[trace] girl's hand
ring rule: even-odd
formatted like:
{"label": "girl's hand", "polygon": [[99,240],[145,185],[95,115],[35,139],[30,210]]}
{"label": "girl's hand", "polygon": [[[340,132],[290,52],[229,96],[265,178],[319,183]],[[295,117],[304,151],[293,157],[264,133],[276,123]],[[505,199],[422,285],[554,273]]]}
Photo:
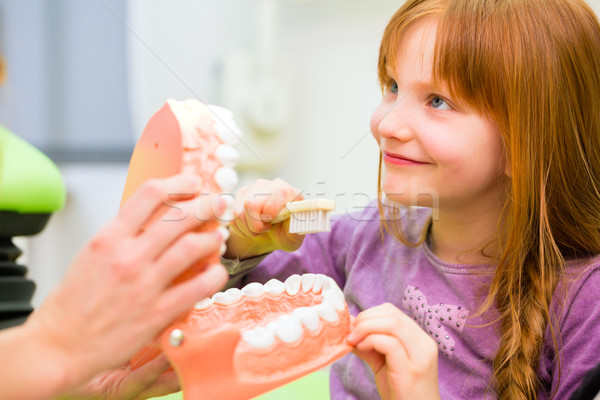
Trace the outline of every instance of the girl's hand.
{"label": "girl's hand", "polygon": [[52,292],[40,309],[34,312],[23,327],[46,353],[51,354],[57,368],[64,368],[62,390],[75,387],[87,381],[100,372],[120,365],[129,359],[179,316],[191,308],[195,302],[218,291],[227,280],[228,274],[222,265],[214,264],[194,278],[173,286],[172,280],[194,263],[217,254],[222,243],[222,236],[215,231],[197,232],[196,230],[209,221],[214,221],[225,209],[224,200],[218,203],[215,196],[198,196],[199,178],[180,175],[168,179],[152,181],[144,185],[126,202],[116,218],[107,224],[76,256],[60,285]]}
{"label": "girl's hand", "polygon": [[435,341],[425,332],[409,317],[392,304],[387,303],[361,312],[355,319],[353,330],[348,337],[348,343],[356,347],[354,353],[369,365],[375,375],[376,384],[381,398],[385,400],[394,399],[440,399],[438,385],[438,350]]}
{"label": "girl's hand", "polygon": [[150,398],[164,396],[179,391],[180,387],[177,376],[174,370],[170,369],[170,365],[163,353],[154,359],[132,372],[128,362],[114,369],[100,373],[89,382],[71,393],[60,398],[60,400],[144,400]]}
{"label": "girl's hand", "polygon": [[227,243],[226,258],[235,258],[244,259],[277,250],[293,251],[299,248],[303,241],[304,235],[289,234],[289,219],[277,224],[270,223],[284,207],[287,202],[305,199],[299,191],[280,179],[269,181],[260,179],[248,187],[241,188],[236,195],[235,211],[235,218],[230,225],[230,236]]}

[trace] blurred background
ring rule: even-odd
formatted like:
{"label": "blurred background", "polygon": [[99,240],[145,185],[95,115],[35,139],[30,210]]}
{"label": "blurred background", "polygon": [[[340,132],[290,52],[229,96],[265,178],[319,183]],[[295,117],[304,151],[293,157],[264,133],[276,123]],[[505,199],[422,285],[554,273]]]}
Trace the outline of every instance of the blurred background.
{"label": "blurred background", "polygon": [[[335,199],[337,214],[357,211],[376,195],[378,149],[369,132],[369,117],[381,97],[376,76],[378,45],[385,25],[402,0],[0,0],[0,50],[8,64],[8,81],[0,87],[0,123],[42,150],[60,166],[68,191],[66,207],[54,215],[43,234],[17,242],[25,253],[22,259],[38,287],[33,302],[36,308],[60,279],[74,254],[97,230],[117,212],[131,152],[148,119],[169,98],[180,100],[191,98],[230,108],[245,135],[238,146],[242,159],[237,169],[243,186],[260,177],[271,179],[279,176],[309,196]],[[589,4],[598,12],[600,0],[589,0]]]}
{"label": "blurred background", "polygon": [[[58,164],[67,185],[67,206],[53,216],[43,234],[17,242],[24,251],[23,261],[38,287],[32,304],[37,308],[62,275],[78,249],[117,212],[133,147],[149,118],[169,98],[180,100],[191,98],[230,108],[245,135],[237,149],[243,154],[238,169],[242,187],[260,177],[271,179],[278,176],[305,192],[305,196],[335,199],[337,214],[358,211],[376,196],[378,149],[369,132],[369,119],[380,98],[376,69],[379,40],[387,22],[402,0],[0,0],[0,50],[8,64],[8,80],[0,89],[0,123],[37,147]],[[600,11],[600,0],[589,0],[596,12]]]}
{"label": "blurred background", "polygon": [[0,49],[8,64],[8,82],[0,88],[0,123],[43,151],[58,164],[67,184],[67,207],[55,214],[42,234],[17,243],[24,251],[23,261],[38,286],[33,303],[37,307],[59,280],[75,253],[118,209],[131,152],[148,119],[169,97],[180,100],[191,98],[231,108],[245,135],[237,148],[243,156],[238,168],[242,186],[260,177],[281,177],[310,196],[335,199],[337,214],[358,210],[376,195],[378,149],[369,132],[369,117],[381,96],[376,77],[377,52],[383,28],[402,0],[121,0],[0,0]]}

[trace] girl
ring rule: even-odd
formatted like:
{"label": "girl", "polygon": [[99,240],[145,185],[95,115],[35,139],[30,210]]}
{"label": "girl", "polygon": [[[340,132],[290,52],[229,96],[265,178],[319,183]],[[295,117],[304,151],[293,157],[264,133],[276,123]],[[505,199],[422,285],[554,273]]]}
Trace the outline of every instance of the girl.
{"label": "girl", "polygon": [[285,225],[269,223],[286,202],[298,197],[298,191],[282,181],[260,181],[238,193],[240,211],[231,227],[227,258],[249,259],[233,269],[239,273],[261,261],[261,265],[242,278],[246,282],[310,271],[330,275],[343,287],[351,313],[357,315],[355,327],[347,339],[357,350],[332,366],[331,398],[474,399],[488,398],[521,399],[568,398],[588,369],[600,361],[600,311],[597,306],[600,283],[600,129],[600,26],[592,11],[582,0],[408,0],[393,16],[384,33],[379,56],[379,78],[385,95],[372,117],[371,130],[380,147],[379,200],[360,215],[343,216],[336,221],[331,232],[303,237],[287,234]]}

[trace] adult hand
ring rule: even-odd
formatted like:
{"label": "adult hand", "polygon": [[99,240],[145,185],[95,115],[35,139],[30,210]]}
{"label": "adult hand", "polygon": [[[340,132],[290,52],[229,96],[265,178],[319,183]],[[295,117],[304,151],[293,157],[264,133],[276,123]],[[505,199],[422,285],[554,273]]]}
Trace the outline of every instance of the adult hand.
{"label": "adult hand", "polygon": [[197,232],[209,221],[214,221],[225,209],[224,202],[213,196],[198,196],[199,182],[197,177],[179,175],[171,178],[147,182],[126,202],[117,217],[107,224],[75,258],[61,283],[39,310],[32,315],[23,328],[30,330],[28,336],[51,354],[56,366],[64,368],[62,389],[71,388],[89,380],[100,371],[110,369],[125,362],[197,301],[218,291],[229,277],[221,264],[209,265],[204,272],[189,280],[176,285],[171,285],[174,278],[200,260],[217,254],[222,243],[222,236],[216,231]]}
{"label": "adult hand", "polygon": [[381,398],[385,400],[394,399],[440,399],[438,384],[438,352],[436,342],[420,328],[418,324],[396,307],[389,303],[385,303],[362,312],[356,317],[353,330],[348,337],[348,343],[355,346],[354,353],[368,364],[374,373],[377,387]]}
{"label": "adult hand", "polygon": [[131,370],[128,362],[119,367],[100,373],[89,382],[67,395],[63,396],[58,400],[142,400],[166,395],[180,390],[178,379],[174,370],[170,369],[170,365],[163,353],[152,360],[135,370]]}
{"label": "adult hand", "polygon": [[271,181],[260,179],[250,186],[241,188],[236,195],[235,211],[235,218],[230,225],[231,234],[227,242],[226,258],[236,258],[243,259],[277,250],[293,251],[299,248],[305,236],[289,233],[289,219],[277,224],[270,224],[289,201],[305,199],[301,192],[282,180],[278,179]]}

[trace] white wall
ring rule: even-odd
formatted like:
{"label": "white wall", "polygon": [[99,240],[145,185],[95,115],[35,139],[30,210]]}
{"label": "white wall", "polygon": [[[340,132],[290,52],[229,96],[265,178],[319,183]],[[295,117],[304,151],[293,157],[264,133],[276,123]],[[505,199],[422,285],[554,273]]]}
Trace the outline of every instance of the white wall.
{"label": "white wall", "polygon": [[[364,204],[366,196],[374,196],[378,150],[369,133],[368,119],[380,96],[375,70],[379,40],[385,24],[402,1],[396,0],[382,0],[367,2],[355,0],[279,1],[279,34],[276,41],[276,57],[280,75],[278,95],[289,102],[291,111],[285,125],[273,138],[256,142],[245,118],[246,109],[255,98],[252,92],[257,73],[250,71],[250,78],[236,83],[229,91],[223,88],[231,65],[227,64],[228,59],[238,56],[237,60],[250,59],[249,70],[257,56],[256,24],[258,0],[199,1],[133,0],[130,4],[130,28],[135,34],[129,37],[134,77],[131,96],[133,102],[134,124],[138,133],[147,119],[169,97],[180,98],[196,97],[206,102],[231,107],[247,135],[238,147],[246,156],[247,163],[259,168],[239,168],[247,183],[257,176],[280,177],[313,195],[319,192],[337,200],[339,213],[351,210],[354,203]],[[230,90],[251,92],[247,103],[229,105]],[[246,64],[240,61],[238,67],[243,75]]]}

